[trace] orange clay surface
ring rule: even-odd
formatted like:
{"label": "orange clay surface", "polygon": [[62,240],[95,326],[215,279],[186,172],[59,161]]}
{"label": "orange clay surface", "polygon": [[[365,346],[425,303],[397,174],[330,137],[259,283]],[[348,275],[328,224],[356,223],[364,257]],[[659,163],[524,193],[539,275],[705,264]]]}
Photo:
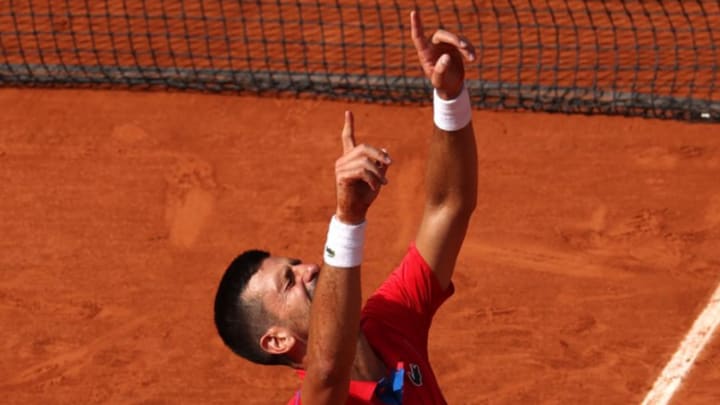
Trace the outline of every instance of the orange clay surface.
{"label": "orange clay surface", "polygon": [[[339,135],[344,108],[354,110],[359,141],[388,148],[395,161],[386,187],[370,213],[363,283],[364,297],[377,287],[403,255],[417,228],[423,205],[423,177],[432,110],[428,108],[348,104],[322,101],[167,93],[2,89],[0,103],[0,402],[16,404],[161,404],[283,404],[299,385],[290,369],[258,367],[232,355],[217,337],[211,317],[215,288],[227,263],[242,250],[257,247],[318,262],[329,218],[334,211],[333,163],[341,150]],[[720,127],[623,118],[475,112],[480,169],[479,203],[454,276],[458,293],[438,312],[431,332],[430,357],[450,404],[640,403],[720,280]],[[720,404],[720,341],[714,337],[676,397],[677,404]]]}

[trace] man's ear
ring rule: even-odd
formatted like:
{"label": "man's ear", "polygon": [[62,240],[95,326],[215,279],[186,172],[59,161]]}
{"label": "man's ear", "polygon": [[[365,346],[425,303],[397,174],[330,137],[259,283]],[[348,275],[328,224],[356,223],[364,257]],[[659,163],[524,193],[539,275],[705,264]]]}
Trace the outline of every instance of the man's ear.
{"label": "man's ear", "polygon": [[263,350],[271,354],[286,354],[292,350],[296,342],[295,338],[286,327],[271,326],[260,339],[260,345]]}

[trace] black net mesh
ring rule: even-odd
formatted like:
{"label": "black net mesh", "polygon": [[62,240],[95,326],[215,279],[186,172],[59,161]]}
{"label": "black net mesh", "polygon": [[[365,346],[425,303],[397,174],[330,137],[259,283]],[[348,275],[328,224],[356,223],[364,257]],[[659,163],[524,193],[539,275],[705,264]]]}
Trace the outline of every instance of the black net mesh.
{"label": "black net mesh", "polygon": [[692,120],[720,121],[720,93],[716,85],[719,63],[716,38],[720,39],[720,3],[715,1],[651,0],[465,0],[443,1],[317,0],[235,1],[225,0],[1,0],[0,5],[0,86],[65,86],[184,89],[218,92],[284,93],[376,102],[424,103],[429,100],[429,85],[419,70],[409,36],[409,12],[414,6],[421,10],[426,27],[440,27],[464,33],[477,47],[478,61],[467,69],[474,106],[482,108],[613,114]]}

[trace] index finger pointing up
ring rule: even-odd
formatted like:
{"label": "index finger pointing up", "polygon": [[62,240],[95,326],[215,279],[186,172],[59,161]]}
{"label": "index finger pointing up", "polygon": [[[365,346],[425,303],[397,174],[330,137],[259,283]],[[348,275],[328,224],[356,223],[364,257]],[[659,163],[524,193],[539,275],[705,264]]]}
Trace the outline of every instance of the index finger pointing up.
{"label": "index finger pointing up", "polygon": [[416,50],[421,51],[428,47],[427,38],[425,38],[424,33],[422,22],[419,13],[416,9],[411,12],[411,36],[414,44],[416,48]]}
{"label": "index finger pointing up", "polygon": [[355,146],[354,129],[354,119],[353,115],[351,111],[345,111],[345,121],[341,136],[342,138],[343,149],[343,153],[346,154],[353,150]]}

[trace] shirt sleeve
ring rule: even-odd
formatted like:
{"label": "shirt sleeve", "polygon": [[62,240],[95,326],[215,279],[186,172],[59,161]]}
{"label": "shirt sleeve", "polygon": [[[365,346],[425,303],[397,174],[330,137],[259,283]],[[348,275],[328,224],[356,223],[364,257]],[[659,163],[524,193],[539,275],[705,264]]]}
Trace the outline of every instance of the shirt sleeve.
{"label": "shirt sleeve", "polygon": [[433,271],[412,242],[401,263],[391,274],[388,278],[370,298],[366,304],[363,312],[363,316],[379,317],[394,325],[403,325],[407,324],[418,332],[427,340],[427,334],[433,317],[438,308],[454,293],[454,284],[450,284],[447,289],[442,289]]}

